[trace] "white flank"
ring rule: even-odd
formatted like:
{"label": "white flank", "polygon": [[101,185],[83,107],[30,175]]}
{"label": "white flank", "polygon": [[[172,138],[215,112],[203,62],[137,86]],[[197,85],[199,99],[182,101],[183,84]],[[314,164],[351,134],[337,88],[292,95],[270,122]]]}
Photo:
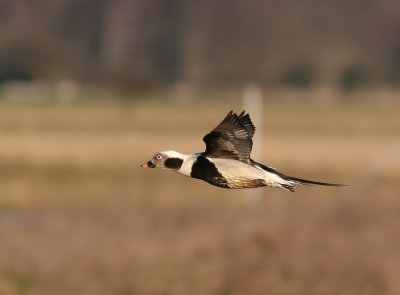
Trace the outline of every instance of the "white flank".
{"label": "white flank", "polygon": [[257,165],[256,164],[256,168],[264,172],[266,184],[273,187],[281,187],[281,185],[287,185],[291,186],[295,184],[295,182],[288,180],[286,180],[282,178],[278,175],[274,173],[266,171],[261,167]]}
{"label": "white flank", "polygon": [[264,170],[258,166],[254,167],[245,163],[235,160],[225,159],[211,158],[207,158],[215,164],[218,170],[225,178],[230,179],[236,179],[234,178],[243,179],[247,179],[251,180],[264,179],[266,186],[278,187],[282,187],[282,185],[294,185],[293,181],[283,179],[278,175]]}
{"label": "white flank", "polygon": [[214,163],[219,172],[224,176],[222,177],[232,178],[255,179],[264,179],[266,175],[264,171],[247,164],[240,161],[229,159],[209,158],[207,159]]}

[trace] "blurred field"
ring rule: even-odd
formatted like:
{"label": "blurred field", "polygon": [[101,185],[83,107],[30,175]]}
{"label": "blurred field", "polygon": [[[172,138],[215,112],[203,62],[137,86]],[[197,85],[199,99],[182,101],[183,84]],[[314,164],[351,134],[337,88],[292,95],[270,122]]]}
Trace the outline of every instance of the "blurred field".
{"label": "blurred field", "polygon": [[230,109],[241,110],[240,101],[179,104],[171,101],[159,102],[155,100],[147,103],[90,105],[0,105],[0,294],[220,294],[400,294],[400,163],[398,147],[400,139],[400,109],[398,103],[325,103],[285,101],[265,103],[263,162],[289,175],[316,180],[351,184],[347,188],[298,187],[296,194],[269,188],[262,189],[264,196],[259,205],[253,206],[246,201],[242,191],[221,189],[166,171],[139,168],[141,163],[148,160],[159,150],[174,149],[184,153],[204,151],[202,137],[219,123]]}

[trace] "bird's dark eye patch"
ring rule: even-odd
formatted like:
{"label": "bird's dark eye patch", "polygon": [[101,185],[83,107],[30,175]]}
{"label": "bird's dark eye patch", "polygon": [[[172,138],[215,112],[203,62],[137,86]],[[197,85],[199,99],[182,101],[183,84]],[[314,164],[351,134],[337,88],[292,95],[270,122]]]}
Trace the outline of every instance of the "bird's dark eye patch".
{"label": "bird's dark eye patch", "polygon": [[176,158],[168,158],[164,163],[165,167],[168,168],[172,169],[176,169],[178,170],[182,166],[183,160],[184,159]]}

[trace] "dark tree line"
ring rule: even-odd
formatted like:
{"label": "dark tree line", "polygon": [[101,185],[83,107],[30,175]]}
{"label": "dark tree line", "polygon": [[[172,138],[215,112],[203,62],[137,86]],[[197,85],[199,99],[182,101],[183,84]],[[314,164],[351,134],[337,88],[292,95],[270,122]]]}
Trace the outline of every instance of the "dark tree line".
{"label": "dark tree line", "polygon": [[42,78],[54,79],[68,77],[85,81],[109,81],[156,85],[167,85],[179,82],[218,85],[257,82],[267,85],[286,84],[301,87],[306,87],[322,83],[337,83],[346,88],[375,84],[387,84],[396,85],[400,83],[400,5],[398,1],[386,0],[340,0],[334,1],[308,0],[304,1],[288,0],[275,1],[245,0],[132,0],[35,0],[0,0],[0,81]]}

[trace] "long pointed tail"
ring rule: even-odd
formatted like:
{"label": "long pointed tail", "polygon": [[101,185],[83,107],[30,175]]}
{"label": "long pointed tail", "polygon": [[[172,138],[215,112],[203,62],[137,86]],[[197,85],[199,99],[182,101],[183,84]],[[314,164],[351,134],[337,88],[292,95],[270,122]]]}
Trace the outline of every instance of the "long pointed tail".
{"label": "long pointed tail", "polygon": [[251,160],[253,164],[254,164],[265,171],[270,173],[273,177],[271,177],[273,181],[270,181],[272,187],[273,186],[280,187],[289,191],[294,192],[295,188],[297,184],[306,185],[312,185],[333,186],[338,187],[345,186],[347,186],[343,184],[329,183],[310,180],[303,179],[289,176],[287,176],[281,173],[270,167],[263,165],[252,160]]}
{"label": "long pointed tail", "polygon": [[286,177],[290,180],[297,182],[297,183],[306,185],[311,184],[327,186],[339,186],[337,187],[343,186],[347,186],[343,184],[329,183],[315,181],[303,179],[298,178],[294,177]]}
{"label": "long pointed tail", "polygon": [[279,177],[283,180],[280,182],[278,182],[280,187],[289,191],[294,192],[295,189],[297,184],[304,185],[315,185],[330,186],[334,186],[336,187],[347,186],[343,184],[329,183],[321,182],[309,180],[292,177],[284,175],[278,172],[279,174],[278,173]]}
{"label": "long pointed tail", "polygon": [[347,186],[343,184],[330,183],[315,181],[297,178],[295,177],[285,176],[286,179],[284,180],[289,180],[289,182],[294,182],[292,186],[291,187],[291,188],[292,189],[283,187],[293,192],[296,184],[307,185],[313,185],[332,186],[338,187]]}

